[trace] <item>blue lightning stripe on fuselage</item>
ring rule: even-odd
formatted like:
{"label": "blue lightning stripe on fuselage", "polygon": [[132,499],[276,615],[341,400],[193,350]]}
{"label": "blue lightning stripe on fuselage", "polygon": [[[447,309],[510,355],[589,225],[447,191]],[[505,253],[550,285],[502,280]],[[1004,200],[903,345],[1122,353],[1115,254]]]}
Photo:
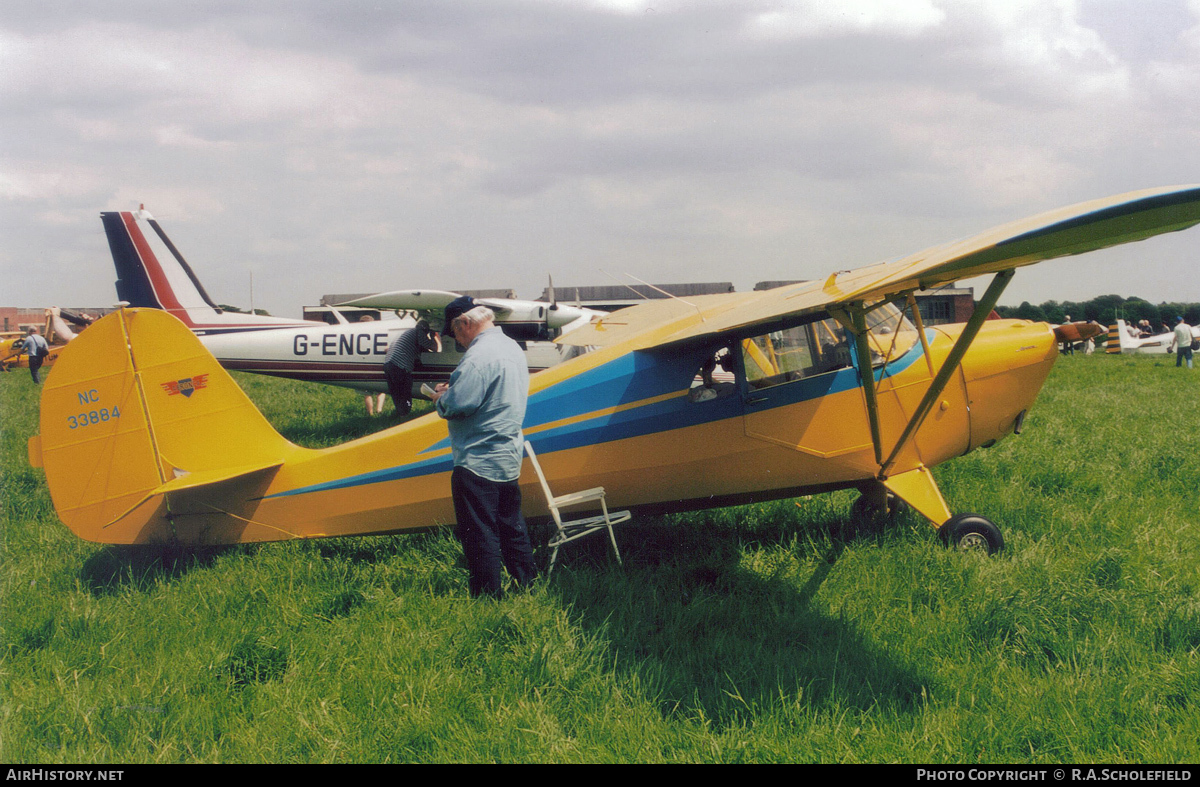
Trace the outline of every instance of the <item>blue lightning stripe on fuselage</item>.
{"label": "blue lightning stripe on fuselage", "polygon": [[[634,352],[578,374],[530,397],[525,429],[550,426],[527,437],[542,454],[702,425],[743,416],[745,410],[740,393],[702,402],[694,402],[685,394],[701,364],[714,352],[711,346],[687,353]],[[859,388],[858,368],[850,367],[762,390],[771,392],[770,399],[755,409],[760,412]],[[269,495],[265,499],[345,488],[451,471],[453,457],[445,455]],[[922,356],[921,343],[915,345],[884,368],[874,369],[876,380],[902,372]],[[448,437],[422,450],[421,454],[448,449]],[[584,409],[597,402],[608,403],[603,411]],[[560,426],[552,426],[559,421],[571,421]],[[674,392],[680,395],[661,398]]]}

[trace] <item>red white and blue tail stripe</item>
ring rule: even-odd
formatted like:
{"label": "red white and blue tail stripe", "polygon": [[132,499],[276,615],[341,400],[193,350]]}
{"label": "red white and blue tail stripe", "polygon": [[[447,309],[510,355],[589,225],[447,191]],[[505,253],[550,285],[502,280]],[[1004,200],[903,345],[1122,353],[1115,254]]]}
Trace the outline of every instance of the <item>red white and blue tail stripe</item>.
{"label": "red white and blue tail stripe", "polygon": [[102,212],[101,217],[118,277],[116,287],[119,298],[134,307],[157,308],[169,312],[199,335],[311,325],[308,321],[229,312],[224,311],[213,302],[189,265],[155,220],[144,208],[130,212]]}

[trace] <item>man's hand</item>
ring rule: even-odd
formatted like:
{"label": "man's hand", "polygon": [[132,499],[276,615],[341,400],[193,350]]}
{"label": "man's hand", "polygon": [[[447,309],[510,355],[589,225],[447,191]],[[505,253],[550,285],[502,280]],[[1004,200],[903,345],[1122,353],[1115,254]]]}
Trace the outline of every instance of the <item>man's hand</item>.
{"label": "man's hand", "polygon": [[447,391],[449,387],[447,383],[438,383],[434,388],[434,392],[431,397],[431,401],[436,404],[441,395]]}

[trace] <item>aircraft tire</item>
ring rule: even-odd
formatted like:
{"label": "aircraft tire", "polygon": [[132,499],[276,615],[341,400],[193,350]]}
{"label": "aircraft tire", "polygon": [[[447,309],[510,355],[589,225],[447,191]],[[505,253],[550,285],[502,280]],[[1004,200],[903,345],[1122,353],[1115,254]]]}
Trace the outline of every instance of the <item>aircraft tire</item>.
{"label": "aircraft tire", "polygon": [[969,513],[962,513],[953,516],[939,528],[938,533],[946,545],[959,551],[967,551],[986,550],[987,555],[995,555],[1003,549],[1004,542],[1000,529],[991,521],[984,517]]}
{"label": "aircraft tire", "polygon": [[855,499],[851,506],[850,515],[850,522],[852,529],[856,532],[869,532],[879,530],[894,523],[898,515],[905,510],[906,504],[898,496],[888,492],[886,510],[871,505],[869,496],[864,494]]}

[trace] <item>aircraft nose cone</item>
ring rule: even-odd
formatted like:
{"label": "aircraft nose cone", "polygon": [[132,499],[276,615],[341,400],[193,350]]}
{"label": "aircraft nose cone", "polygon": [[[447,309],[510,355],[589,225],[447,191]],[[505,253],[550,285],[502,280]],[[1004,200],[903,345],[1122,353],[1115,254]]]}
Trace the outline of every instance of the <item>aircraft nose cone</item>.
{"label": "aircraft nose cone", "polygon": [[547,311],[546,316],[547,323],[550,328],[560,328],[573,322],[581,317],[584,313],[582,309],[572,306],[559,303],[555,309]]}

